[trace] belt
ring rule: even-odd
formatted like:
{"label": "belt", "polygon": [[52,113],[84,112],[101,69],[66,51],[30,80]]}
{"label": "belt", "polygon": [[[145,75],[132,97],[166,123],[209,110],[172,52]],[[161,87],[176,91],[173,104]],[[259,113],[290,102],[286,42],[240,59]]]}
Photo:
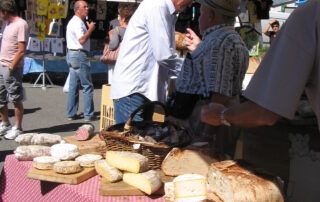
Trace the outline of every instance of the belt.
{"label": "belt", "polygon": [[88,54],[89,52],[89,51],[82,49],[68,49],[68,51],[80,51]]}

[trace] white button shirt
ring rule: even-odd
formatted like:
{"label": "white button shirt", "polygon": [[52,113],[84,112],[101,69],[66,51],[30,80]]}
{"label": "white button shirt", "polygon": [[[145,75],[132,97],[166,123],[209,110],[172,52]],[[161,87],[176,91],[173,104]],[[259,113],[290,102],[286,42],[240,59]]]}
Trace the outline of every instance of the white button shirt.
{"label": "white button shirt", "polygon": [[68,23],[66,33],[67,48],[76,50],[81,49],[85,50],[90,51],[90,39],[88,39],[82,46],[79,41],[79,40],[87,31],[87,29],[83,20],[77,16],[75,14],[70,20]]}
{"label": "white button shirt", "polygon": [[177,74],[181,67],[183,60],[177,56],[175,49],[175,34],[174,36],[176,17],[175,12],[175,8],[171,0],[144,0],[134,14],[129,23],[123,41],[122,41],[118,59],[115,66],[112,83],[111,96],[112,99],[118,99],[135,93],[139,93],[145,96],[149,99],[153,101],[157,100],[164,101],[166,96],[167,81],[170,76]]}

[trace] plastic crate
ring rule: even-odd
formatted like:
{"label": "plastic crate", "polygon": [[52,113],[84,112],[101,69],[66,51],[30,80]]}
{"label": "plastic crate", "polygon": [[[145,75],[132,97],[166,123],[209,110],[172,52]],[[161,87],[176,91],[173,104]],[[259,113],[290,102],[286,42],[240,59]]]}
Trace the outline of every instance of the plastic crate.
{"label": "plastic crate", "polygon": [[110,99],[110,94],[111,86],[109,85],[103,85],[102,88],[101,102],[100,117],[100,131],[107,128],[108,127],[115,124],[114,115],[114,111],[113,102],[111,98]]}

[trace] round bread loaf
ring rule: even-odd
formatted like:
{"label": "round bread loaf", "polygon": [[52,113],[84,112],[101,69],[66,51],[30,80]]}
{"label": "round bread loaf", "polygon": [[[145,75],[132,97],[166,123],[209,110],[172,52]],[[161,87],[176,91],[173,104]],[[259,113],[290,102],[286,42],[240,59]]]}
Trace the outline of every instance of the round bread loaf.
{"label": "round bread loaf", "polygon": [[37,157],[33,159],[33,167],[34,167],[41,170],[46,170],[53,169],[54,162],[55,163],[61,161],[57,158],[50,156],[39,156],[41,157]]}
{"label": "round bread loaf", "polygon": [[75,160],[79,162],[82,167],[94,167],[95,160],[96,161],[102,159],[102,156],[101,155],[93,154],[84,154],[86,155],[82,155],[76,158]]}
{"label": "round bread loaf", "polygon": [[180,32],[175,32],[175,36],[176,48],[182,50],[188,49],[187,48],[185,40],[186,35]]}
{"label": "round bread loaf", "polygon": [[54,164],[53,169],[56,173],[65,174],[71,174],[80,172],[82,169],[79,162],[77,161],[62,161]]}

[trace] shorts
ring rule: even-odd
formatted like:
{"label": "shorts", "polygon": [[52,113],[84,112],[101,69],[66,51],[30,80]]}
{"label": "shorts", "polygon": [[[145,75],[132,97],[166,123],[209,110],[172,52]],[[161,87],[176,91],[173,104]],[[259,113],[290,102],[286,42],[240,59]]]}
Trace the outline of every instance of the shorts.
{"label": "shorts", "polygon": [[1,108],[9,102],[10,102],[14,103],[23,101],[24,97],[23,88],[22,86],[23,68],[18,68],[12,71],[10,71],[8,67],[1,65],[0,66],[0,108]]}

